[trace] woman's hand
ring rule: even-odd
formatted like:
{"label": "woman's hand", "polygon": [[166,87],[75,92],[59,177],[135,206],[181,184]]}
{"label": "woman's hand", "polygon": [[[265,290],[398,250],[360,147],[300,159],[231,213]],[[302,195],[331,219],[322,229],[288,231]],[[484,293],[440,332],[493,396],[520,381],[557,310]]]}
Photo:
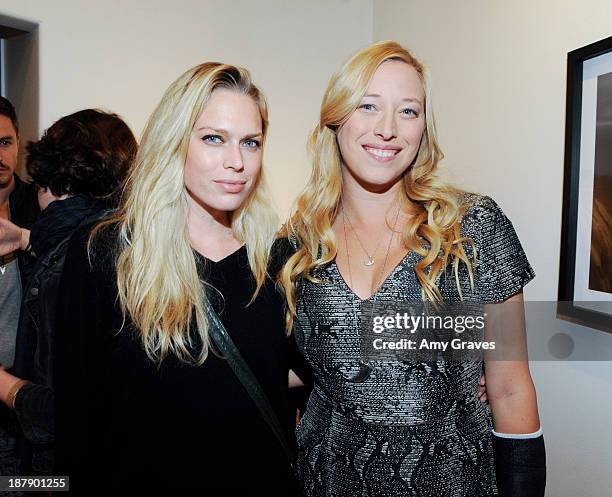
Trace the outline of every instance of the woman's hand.
{"label": "woman's hand", "polygon": [[23,250],[28,246],[30,231],[19,227],[10,221],[2,218],[0,218],[0,256],[7,255],[17,250]]}
{"label": "woman's hand", "polygon": [[483,373],[480,378],[479,385],[479,398],[482,404],[489,402],[488,401],[486,386],[486,381],[485,374]]}

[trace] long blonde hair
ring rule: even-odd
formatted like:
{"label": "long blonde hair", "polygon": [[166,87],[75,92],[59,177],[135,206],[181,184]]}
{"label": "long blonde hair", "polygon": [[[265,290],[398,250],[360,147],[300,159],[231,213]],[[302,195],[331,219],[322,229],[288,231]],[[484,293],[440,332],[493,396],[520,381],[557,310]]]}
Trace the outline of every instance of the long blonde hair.
{"label": "long blonde hair", "polygon": [[403,177],[402,200],[413,204],[414,213],[402,235],[403,244],[423,257],[414,268],[422,289],[422,299],[434,302],[442,302],[442,296],[436,284],[436,279],[452,256],[456,283],[461,293],[458,274],[460,261],[466,264],[472,284],[472,265],[464,249],[460,232],[460,224],[463,208],[459,200],[459,191],[443,183],[435,174],[443,155],[437,140],[428,75],[424,66],[407,50],[394,41],[383,41],[362,49],[346,62],[331,78],[322,102],[319,122],[310,135],[308,146],[312,171],[307,185],[296,201],[296,208],[281,234],[297,241],[297,252],[287,261],[278,278],[288,302],[287,323],[290,330],[296,309],[295,290],[297,279],[301,277],[317,282],[312,271],[331,262],[337,254],[336,238],[332,226],[339,209],[342,193],[342,159],[337,142],[337,132],[359,105],[377,68],[386,60],[398,60],[410,65],[417,71],[425,92],[425,128],[416,158]]}
{"label": "long blonde hair", "polygon": [[[262,121],[262,133],[265,140],[268,123],[267,105],[264,96],[253,83],[247,69],[209,61],[187,71],[171,84],[147,122],[136,158],[117,214],[97,227],[92,236],[104,226],[114,225],[119,227],[119,246],[116,260],[117,270],[118,300],[124,316],[128,315],[140,334],[147,355],[159,364],[170,352],[185,362],[200,365],[205,361],[209,350],[208,327],[203,304],[204,286],[199,277],[187,230],[188,203],[183,174],[192,128],[215,89],[226,89],[250,96],[258,106]],[[256,281],[256,295],[265,281],[269,251],[278,225],[276,216],[271,206],[262,168],[255,186],[242,206],[231,214],[231,226],[235,237],[246,245],[250,266]],[[195,354],[191,350],[195,344],[189,328],[194,318],[200,345]]]}

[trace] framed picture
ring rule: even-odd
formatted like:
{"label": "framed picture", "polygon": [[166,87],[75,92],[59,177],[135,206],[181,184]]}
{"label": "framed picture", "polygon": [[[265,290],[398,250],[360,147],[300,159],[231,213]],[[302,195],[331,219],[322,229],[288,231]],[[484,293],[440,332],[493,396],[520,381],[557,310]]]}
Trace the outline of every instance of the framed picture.
{"label": "framed picture", "polygon": [[564,190],[563,195],[562,230],[557,315],[561,318],[604,331],[612,332],[612,36],[568,53],[567,77]]}

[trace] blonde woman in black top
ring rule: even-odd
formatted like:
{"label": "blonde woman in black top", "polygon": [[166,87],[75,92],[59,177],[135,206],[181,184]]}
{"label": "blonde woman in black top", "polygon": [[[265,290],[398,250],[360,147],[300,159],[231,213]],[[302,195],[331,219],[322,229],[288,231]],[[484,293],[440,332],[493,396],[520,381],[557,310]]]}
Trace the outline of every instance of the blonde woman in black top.
{"label": "blonde woman in black top", "polygon": [[216,495],[293,495],[295,486],[286,454],[226,361],[210,350],[210,326],[204,307],[204,296],[211,301],[238,349],[257,378],[288,433],[292,422],[287,406],[287,378],[293,351],[283,327],[282,302],[268,274],[269,254],[277,226],[266,189],[262,157],[268,122],[266,101],[244,68],[209,62],[187,71],[171,85],[148,121],[118,213],[94,229],[92,236],[85,230],[74,240],[67,257],[59,313],[56,366],[58,473],[70,475],[72,490],[85,494],[102,490],[109,495],[125,491],[211,494]]}

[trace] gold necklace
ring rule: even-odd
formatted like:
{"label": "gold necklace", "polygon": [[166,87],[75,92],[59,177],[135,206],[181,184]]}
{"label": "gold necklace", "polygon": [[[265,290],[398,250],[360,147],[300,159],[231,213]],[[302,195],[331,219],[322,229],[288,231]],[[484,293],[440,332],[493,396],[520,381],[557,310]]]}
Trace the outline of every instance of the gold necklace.
{"label": "gold necklace", "polygon": [[[399,216],[400,208],[398,206],[387,248],[382,267],[381,267],[378,279],[378,284],[382,284],[384,275],[384,271],[387,264],[397,223]],[[350,258],[348,246],[348,240],[346,230],[346,220],[348,219],[350,225],[350,219],[347,217],[343,206],[342,205],[343,223],[343,227],[345,243],[345,248],[347,260],[347,264],[349,275],[349,282],[351,289],[353,288],[352,273],[350,262]],[[371,287],[371,295],[374,295],[378,289],[378,286],[376,280],[374,280],[373,289]],[[374,263],[370,264],[365,263],[365,265],[370,266]],[[373,259],[369,255],[369,260]],[[356,235],[357,240],[361,243]]]}
{"label": "gold necklace", "polygon": [[[348,382],[353,383],[364,383],[369,377],[372,370],[368,363],[360,359],[359,362],[359,371],[353,376],[347,379]],[[398,208],[389,240],[384,260],[378,279],[382,286],[385,268],[386,267],[392,244],[399,215],[400,208]],[[344,209],[342,205],[343,221],[343,227],[348,270],[349,274],[349,281],[350,289],[354,295],[358,296],[353,289],[352,272],[350,262],[350,257],[348,245],[348,239],[346,231],[346,217]],[[376,301],[376,292],[379,290],[374,280],[374,290],[370,289],[372,294],[367,298],[374,302]],[[357,310],[355,310],[355,322],[358,322]],[[373,306],[371,310],[375,310]]]}
{"label": "gold necklace", "polygon": [[374,255],[375,256],[381,243],[382,239],[383,238],[379,239],[378,243],[372,255],[369,254],[366,249],[358,235],[349,217],[345,212],[344,208],[342,206],[343,220],[344,225],[348,220],[350,227],[358,242],[366,256],[366,260],[362,263],[366,266],[373,266],[375,263]]}

